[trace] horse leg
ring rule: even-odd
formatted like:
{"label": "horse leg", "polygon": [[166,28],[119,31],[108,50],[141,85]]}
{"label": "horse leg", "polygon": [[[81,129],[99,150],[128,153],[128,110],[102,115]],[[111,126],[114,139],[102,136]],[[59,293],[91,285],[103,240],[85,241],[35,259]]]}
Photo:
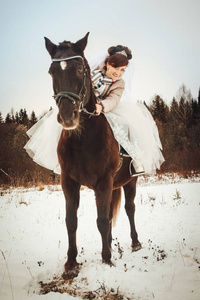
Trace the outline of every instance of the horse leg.
{"label": "horse leg", "polygon": [[123,187],[124,188],[125,198],[125,208],[127,215],[129,219],[131,231],[132,246],[132,250],[135,251],[137,251],[141,249],[141,244],[138,240],[138,235],[135,228],[135,223],[134,219],[135,209],[134,199],[136,194],[136,184],[137,178],[133,178],[130,182]]}
{"label": "horse leg", "polygon": [[77,212],[79,205],[79,198],[80,184],[79,184],[71,179],[70,178],[66,178],[66,180],[62,175],[61,180],[62,188],[65,196],[66,202],[66,224],[68,235],[68,259],[65,265],[65,270],[71,270],[76,266],[78,265],[76,260],[77,254],[76,236],[77,224]]}
{"label": "horse leg", "polygon": [[110,206],[109,223],[110,221],[109,235],[108,239],[110,248],[111,248],[112,238],[112,227],[113,223],[115,226],[117,214],[120,206],[121,200],[121,188],[119,188],[112,191],[112,201]]}
{"label": "horse leg", "polygon": [[109,221],[109,227],[108,240],[109,246],[111,249],[112,239],[112,226],[113,212],[113,207],[112,202],[110,206]]}
{"label": "horse leg", "polygon": [[112,214],[111,202],[112,198],[112,184],[111,179],[107,178],[103,178],[105,179],[99,181],[95,190],[97,209],[97,224],[102,240],[102,258],[103,262],[110,264],[111,264],[111,252],[110,248],[111,238],[111,222],[109,221]]}

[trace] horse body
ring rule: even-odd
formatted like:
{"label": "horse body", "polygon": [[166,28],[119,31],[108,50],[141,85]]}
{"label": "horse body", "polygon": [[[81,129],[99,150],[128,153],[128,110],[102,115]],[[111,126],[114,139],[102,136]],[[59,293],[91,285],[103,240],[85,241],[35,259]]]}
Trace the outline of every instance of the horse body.
{"label": "horse body", "polygon": [[[77,220],[77,210],[79,206],[80,190],[82,184],[94,190],[96,198],[97,212],[97,225],[102,238],[102,258],[104,262],[111,263],[111,253],[110,249],[112,240],[111,230],[113,217],[115,217],[120,200],[121,185],[124,189],[126,202],[125,207],[130,222],[131,230],[132,246],[135,251],[142,247],[138,240],[134,222],[134,212],[135,210],[134,201],[137,177],[131,179],[128,167],[130,162],[130,158],[125,158],[122,168],[117,172],[120,163],[119,156],[119,148],[112,131],[104,115],[90,117],[95,108],[96,99],[92,90],[89,67],[83,53],[87,43],[88,33],[85,37],[74,44],[69,42],[64,42],[58,46],[54,45],[51,41],[46,38],[46,47],[52,58],[53,62],[50,68],[50,74],[52,75],[54,92],[59,108],[58,117],[58,121],[63,127],[57,150],[59,162],[61,167],[61,183],[66,201],[66,222],[69,242],[68,255],[68,260],[65,266],[66,270],[74,268],[77,264],[76,260],[77,252],[76,240]],[[65,60],[66,64],[60,64]]]}
{"label": "horse body", "polygon": [[113,134],[104,116],[103,115],[96,118],[92,118],[84,120],[85,124],[84,129],[82,129],[81,133],[73,133],[63,130],[58,146],[58,156],[62,171],[62,175],[64,173],[71,177],[74,180],[94,190],[98,183],[99,178],[104,177],[108,172],[111,177],[116,173],[119,165],[119,154],[117,142],[114,140]]}

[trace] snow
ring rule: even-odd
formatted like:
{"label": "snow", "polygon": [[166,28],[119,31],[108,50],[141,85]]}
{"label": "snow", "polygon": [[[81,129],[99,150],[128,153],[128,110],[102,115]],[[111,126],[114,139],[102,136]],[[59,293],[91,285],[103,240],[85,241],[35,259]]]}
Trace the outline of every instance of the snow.
{"label": "snow", "polygon": [[[22,188],[5,190],[1,190],[0,205],[0,299],[13,299],[17,300],[32,299],[76,299],[104,299],[106,294],[108,299],[133,299],[148,300],[152,299],[165,300],[200,300],[200,236],[199,232],[200,224],[200,184],[199,177],[195,180],[177,179],[166,176],[161,182],[152,177],[148,180],[141,178],[137,188],[136,203],[136,228],[143,248],[137,252],[131,252],[130,228],[124,208],[124,200],[122,196],[122,202],[116,225],[113,229],[112,258],[114,266],[111,267],[102,263],[101,258],[101,239],[96,224],[96,209],[94,192],[86,188],[81,189],[81,199],[78,214],[79,221],[77,235],[78,254],[77,261],[82,264],[78,276],[63,284],[60,279],[66,259],[67,246],[68,242],[65,224],[65,200],[60,186],[45,186],[43,190],[38,188],[26,189]],[[69,293],[50,292],[44,295],[40,294],[41,287],[39,282],[48,283],[53,280],[60,282],[60,288]]]}

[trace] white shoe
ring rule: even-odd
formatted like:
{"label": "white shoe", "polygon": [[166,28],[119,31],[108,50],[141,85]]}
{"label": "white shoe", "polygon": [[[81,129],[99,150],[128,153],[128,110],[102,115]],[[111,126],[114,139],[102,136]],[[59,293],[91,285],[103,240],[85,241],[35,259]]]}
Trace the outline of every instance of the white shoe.
{"label": "white shoe", "polygon": [[[130,173],[131,177],[135,177],[140,175],[144,175],[145,173],[145,172],[143,167],[140,163],[133,160],[132,160],[130,164]],[[132,164],[135,170],[135,172],[133,175],[131,170],[131,166]]]}

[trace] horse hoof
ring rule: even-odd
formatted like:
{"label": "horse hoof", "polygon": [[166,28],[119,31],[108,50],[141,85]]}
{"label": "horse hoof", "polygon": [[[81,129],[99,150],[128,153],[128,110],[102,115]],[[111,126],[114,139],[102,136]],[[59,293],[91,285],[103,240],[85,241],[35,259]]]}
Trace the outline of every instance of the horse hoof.
{"label": "horse hoof", "polygon": [[78,277],[78,276],[80,269],[80,265],[76,262],[71,263],[67,262],[65,265],[65,270],[62,275],[62,276],[64,280],[68,280],[72,279],[76,277]]}
{"label": "horse hoof", "polygon": [[104,260],[103,258],[102,262],[110,266],[111,267],[115,267],[114,263],[110,260]]}
{"label": "horse hoof", "polygon": [[134,252],[139,251],[142,247],[142,246],[140,242],[135,243],[137,244],[132,244],[132,252]]}

